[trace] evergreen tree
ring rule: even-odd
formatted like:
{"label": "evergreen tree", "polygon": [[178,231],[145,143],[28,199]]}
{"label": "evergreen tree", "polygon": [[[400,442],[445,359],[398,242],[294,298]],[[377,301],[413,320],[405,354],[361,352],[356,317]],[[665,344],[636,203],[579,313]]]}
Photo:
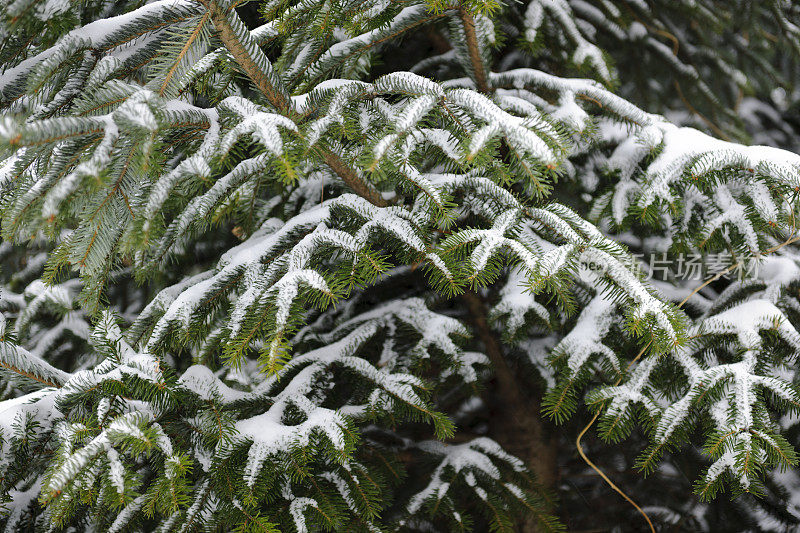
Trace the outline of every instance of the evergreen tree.
{"label": "evergreen tree", "polygon": [[[790,528],[800,521],[800,478],[797,473],[800,332],[800,158],[798,148],[800,6],[783,0],[532,0],[520,3],[491,0],[266,0],[250,3],[221,0],[13,0],[0,10],[0,265],[0,486],[5,531],[57,530],[138,531],[544,531],[587,527],[668,528],[685,531]],[[609,505],[582,504],[587,493]]]}

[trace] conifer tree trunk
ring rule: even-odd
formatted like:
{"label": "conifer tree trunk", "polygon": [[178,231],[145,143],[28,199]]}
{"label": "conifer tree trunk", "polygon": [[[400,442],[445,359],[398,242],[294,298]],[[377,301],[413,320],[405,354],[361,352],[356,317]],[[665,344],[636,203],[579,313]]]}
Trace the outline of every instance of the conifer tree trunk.
{"label": "conifer tree trunk", "polygon": [[[545,490],[553,488],[558,475],[556,443],[547,435],[540,413],[540,403],[535,393],[523,391],[512,369],[505,358],[501,344],[488,324],[486,308],[479,295],[468,290],[462,297],[468,309],[472,324],[491,362],[495,378],[490,390],[490,436],[509,452],[521,459],[536,476],[536,480]],[[462,7],[459,12],[466,38],[466,43],[473,68],[476,86],[479,91],[485,94],[491,92],[487,82],[486,70],[479,53],[474,20],[467,8]],[[539,531],[537,521],[532,517],[527,517],[518,524],[518,531],[525,533]],[[548,511],[553,512],[552,501]]]}
{"label": "conifer tree trunk", "polygon": [[[540,413],[540,403],[534,391],[524,391],[505,357],[501,344],[488,324],[485,306],[479,295],[471,291],[466,291],[462,298],[467,307],[472,325],[478,338],[484,346],[485,352],[490,359],[495,378],[489,389],[490,429],[490,437],[495,440],[508,451],[525,462],[528,467],[536,476],[536,480],[543,488],[552,490],[558,477],[557,450],[557,443],[549,434]],[[532,517],[528,517],[518,525],[518,531],[525,533],[538,531],[537,521]]]}

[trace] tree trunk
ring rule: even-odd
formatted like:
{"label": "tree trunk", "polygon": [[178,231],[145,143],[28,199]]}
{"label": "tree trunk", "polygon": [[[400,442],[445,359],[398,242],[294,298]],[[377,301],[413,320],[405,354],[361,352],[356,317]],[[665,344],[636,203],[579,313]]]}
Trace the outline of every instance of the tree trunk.
{"label": "tree trunk", "polygon": [[[491,362],[495,377],[494,386],[489,388],[490,436],[500,444],[505,450],[523,460],[536,477],[536,480],[543,488],[553,490],[558,477],[557,444],[548,433],[540,413],[540,400],[532,391],[527,392],[522,389],[523,385],[518,379],[503,354],[502,346],[497,337],[488,324],[486,308],[480,297],[472,291],[467,291],[462,297],[468,309],[472,324]],[[529,516],[518,525],[518,530],[522,533],[539,531],[535,518]]]}

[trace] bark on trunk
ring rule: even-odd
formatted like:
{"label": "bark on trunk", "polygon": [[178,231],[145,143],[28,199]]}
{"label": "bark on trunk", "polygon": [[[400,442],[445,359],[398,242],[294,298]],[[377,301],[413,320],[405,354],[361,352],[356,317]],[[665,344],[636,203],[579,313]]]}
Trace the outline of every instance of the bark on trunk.
{"label": "bark on trunk", "polygon": [[[558,478],[557,443],[549,434],[540,415],[540,404],[538,396],[522,389],[523,385],[516,377],[515,373],[504,356],[502,346],[496,335],[489,326],[485,304],[477,294],[468,290],[462,297],[468,309],[472,324],[491,362],[495,377],[494,385],[490,390],[490,436],[500,444],[505,450],[523,460],[536,477],[536,481],[545,489],[553,489]],[[536,520],[531,516],[518,525],[518,531],[526,533],[539,531]]]}

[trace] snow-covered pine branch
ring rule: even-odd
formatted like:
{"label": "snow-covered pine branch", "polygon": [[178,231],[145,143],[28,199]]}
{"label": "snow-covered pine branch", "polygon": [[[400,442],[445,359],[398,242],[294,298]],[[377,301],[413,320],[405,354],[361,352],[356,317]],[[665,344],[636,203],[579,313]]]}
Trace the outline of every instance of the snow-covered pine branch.
{"label": "snow-covered pine branch", "polygon": [[[800,258],[796,244],[800,167],[795,130],[785,116],[797,103],[800,8],[781,2],[531,0],[517,4],[486,0],[328,0],[233,2],[226,0],[110,1],[15,0],[0,7],[0,414],[2,519],[6,530],[480,531],[553,530],[597,526],[613,505],[587,513],[563,487],[592,483],[568,456],[579,421],[596,411],[605,447],[590,445],[608,469],[633,448],[640,469],[660,475],[677,465],[674,450],[689,450],[701,509],[684,489],[642,494],[665,523],[678,514],[693,517],[688,529],[731,530],[713,497],[722,487],[765,496],[769,508],[800,519],[800,506],[774,504],[769,477],[796,464],[796,430]],[[688,281],[681,262],[686,255],[717,263]],[[547,489],[564,498],[559,509]]]}

